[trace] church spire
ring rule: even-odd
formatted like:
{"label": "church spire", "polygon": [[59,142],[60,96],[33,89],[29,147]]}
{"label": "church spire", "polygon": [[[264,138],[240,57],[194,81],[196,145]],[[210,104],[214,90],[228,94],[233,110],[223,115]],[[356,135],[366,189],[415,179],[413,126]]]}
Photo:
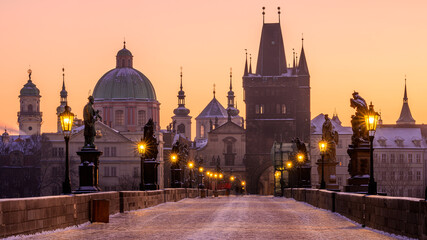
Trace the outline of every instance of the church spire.
{"label": "church spire", "polygon": [[185,107],[185,93],[183,90],[183,86],[182,82],[183,76],[182,67],[180,67],[180,90],[178,93],[178,108],[174,109],[174,114],[177,116],[188,116],[188,115],[190,112],[190,110]]}
{"label": "church spire", "polygon": [[247,59],[248,61],[247,56],[247,49],[245,49],[245,53],[246,57],[245,63],[244,76],[248,76],[248,63]]}
{"label": "church spire", "polygon": [[298,66],[298,75],[309,75],[308,64],[307,66],[306,58],[304,50],[303,42],[304,40],[303,36],[301,40],[302,42],[302,46],[301,50],[299,63]]}
{"label": "church spire", "polygon": [[250,60],[249,69],[249,73],[252,74],[252,68],[251,64],[252,60],[251,62],[252,58],[250,53]]}
{"label": "church spire", "polygon": [[413,118],[409,107],[407,94],[406,81],[406,75],[405,77],[405,83],[404,92],[403,103],[400,116],[399,118],[396,122],[396,124],[400,125],[403,124],[415,124],[415,122],[414,118]]}
{"label": "church spire", "polygon": [[235,107],[234,103],[235,95],[234,97],[234,92],[232,89],[232,68],[230,68],[230,91],[228,92],[227,101],[228,101],[227,105],[227,109],[226,109],[229,114],[233,117],[237,115],[238,115],[239,111],[237,108],[237,106]]}

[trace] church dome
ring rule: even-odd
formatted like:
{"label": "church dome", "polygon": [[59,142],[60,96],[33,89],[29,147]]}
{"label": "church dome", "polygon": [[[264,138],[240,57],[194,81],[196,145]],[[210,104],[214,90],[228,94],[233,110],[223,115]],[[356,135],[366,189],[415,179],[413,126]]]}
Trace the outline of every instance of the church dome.
{"label": "church dome", "polygon": [[148,100],[157,100],[154,88],[149,79],[141,72],[133,68],[133,57],[130,51],[125,46],[118,52],[116,58],[116,68],[109,71],[102,76],[98,81],[93,92],[93,96],[95,100],[102,100],[125,99]]}
{"label": "church dome", "polygon": [[106,73],[100,78],[95,87],[93,94],[95,100],[102,100],[125,99],[137,99],[156,100],[156,96],[154,88],[149,79],[143,74],[139,71],[135,69],[131,68],[115,68]]}
{"label": "church dome", "polygon": [[40,92],[39,90],[34,83],[33,84],[31,80],[28,80],[28,81],[21,90],[20,92],[20,96],[39,96]]}

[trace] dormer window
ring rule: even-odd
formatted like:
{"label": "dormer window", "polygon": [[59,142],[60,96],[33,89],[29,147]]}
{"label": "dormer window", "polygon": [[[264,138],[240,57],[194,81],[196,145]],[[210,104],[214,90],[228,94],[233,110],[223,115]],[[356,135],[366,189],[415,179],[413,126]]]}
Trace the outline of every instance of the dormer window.
{"label": "dormer window", "polygon": [[413,139],[412,141],[415,146],[417,147],[421,147],[421,140],[419,139]]}
{"label": "dormer window", "polygon": [[380,137],[377,141],[380,146],[385,147],[386,145],[386,143],[387,139],[383,137]]}
{"label": "dormer window", "polygon": [[397,145],[397,146],[402,147],[403,147],[403,145],[404,139],[400,137],[396,137],[395,141]]}

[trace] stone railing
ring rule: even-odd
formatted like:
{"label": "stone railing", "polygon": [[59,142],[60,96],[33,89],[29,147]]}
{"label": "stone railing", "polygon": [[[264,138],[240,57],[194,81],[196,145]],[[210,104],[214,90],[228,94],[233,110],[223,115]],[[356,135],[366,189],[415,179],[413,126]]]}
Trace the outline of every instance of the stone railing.
{"label": "stone railing", "polygon": [[[199,196],[201,190],[195,189],[182,189],[168,189],[153,191],[136,191],[106,192],[86,194],[53,196],[28,198],[10,199],[0,199],[0,238],[22,234],[30,234],[78,225],[92,220],[91,207],[93,200],[108,200],[109,204],[109,214],[112,214],[151,207],[162,203],[179,201],[185,198],[194,198]],[[209,190],[209,197],[213,197],[213,192]],[[218,191],[220,195],[224,195],[226,191]]]}
{"label": "stone railing", "polygon": [[285,197],[305,202],[316,207],[336,212],[348,218],[365,226],[380,230],[386,232],[421,239],[427,239],[427,220],[426,216],[427,210],[427,201],[417,198],[392,197],[360,194],[313,189],[294,188],[292,189],[285,189]]}

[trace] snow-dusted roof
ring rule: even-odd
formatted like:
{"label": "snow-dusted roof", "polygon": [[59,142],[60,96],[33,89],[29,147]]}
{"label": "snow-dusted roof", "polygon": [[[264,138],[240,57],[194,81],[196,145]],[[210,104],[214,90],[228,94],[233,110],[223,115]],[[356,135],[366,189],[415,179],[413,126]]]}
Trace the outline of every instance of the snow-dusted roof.
{"label": "snow-dusted roof", "polygon": [[203,118],[214,118],[216,117],[220,119],[223,118],[228,118],[228,116],[227,112],[224,107],[220,104],[216,98],[214,97],[210,102],[196,118],[196,119]]}
{"label": "snow-dusted roof", "polygon": [[[311,128],[312,130],[311,134],[317,135],[316,134],[322,135],[322,126],[325,120],[324,118],[324,114],[319,114],[319,115],[312,119],[311,122]],[[345,127],[341,125],[339,120],[337,121],[331,119],[331,122],[335,131],[337,131],[339,135],[349,134],[352,135],[353,133],[351,127]]]}
{"label": "snow-dusted roof", "polygon": [[382,128],[378,127],[376,131],[374,141],[374,148],[426,148],[427,146],[423,138],[421,133],[421,129],[417,128]]}

